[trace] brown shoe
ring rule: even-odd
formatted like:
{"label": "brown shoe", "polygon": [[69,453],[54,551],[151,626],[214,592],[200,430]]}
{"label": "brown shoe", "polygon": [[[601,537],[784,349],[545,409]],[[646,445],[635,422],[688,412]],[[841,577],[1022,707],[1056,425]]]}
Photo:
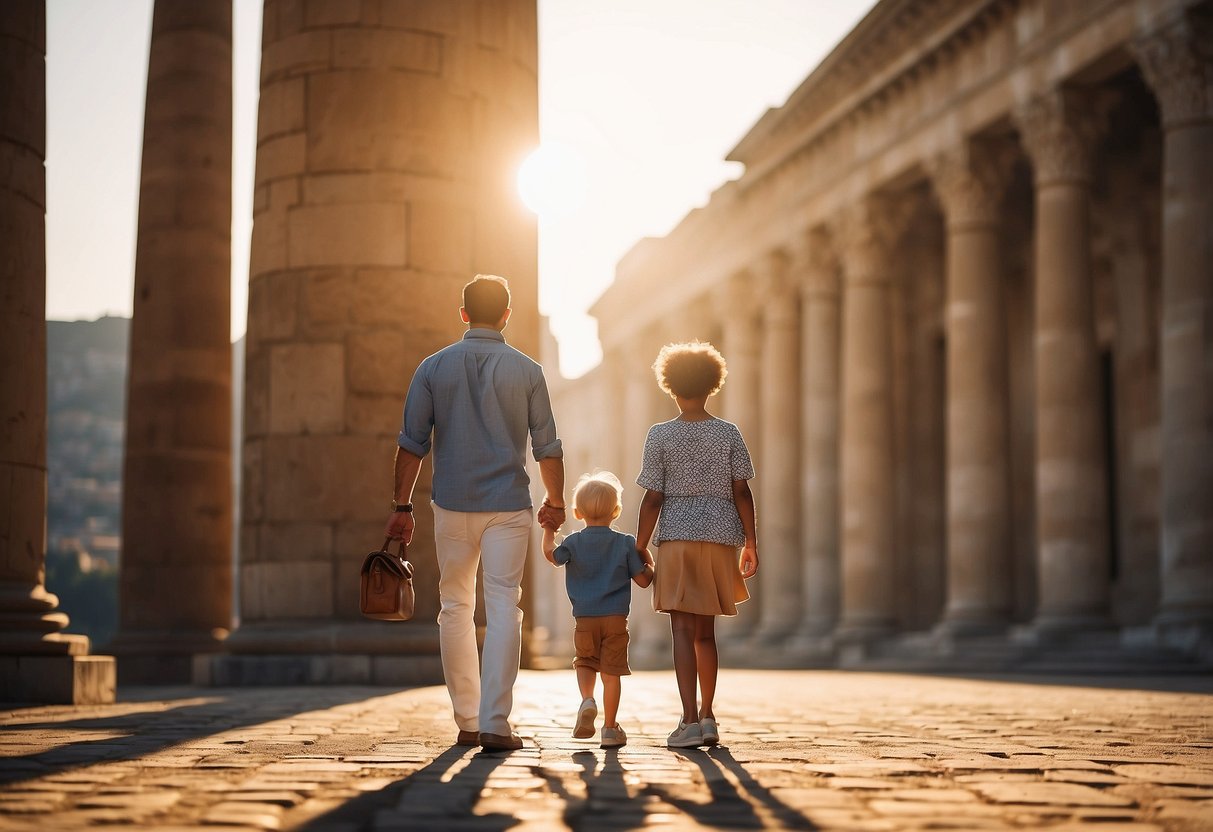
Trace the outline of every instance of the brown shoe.
{"label": "brown shoe", "polygon": [[481,732],[479,735],[479,745],[486,751],[510,751],[522,749],[523,745],[522,739],[514,732],[507,736]]}
{"label": "brown shoe", "polygon": [[479,734],[477,731],[463,730],[459,730],[457,738],[456,745],[460,746],[473,747],[479,745]]}

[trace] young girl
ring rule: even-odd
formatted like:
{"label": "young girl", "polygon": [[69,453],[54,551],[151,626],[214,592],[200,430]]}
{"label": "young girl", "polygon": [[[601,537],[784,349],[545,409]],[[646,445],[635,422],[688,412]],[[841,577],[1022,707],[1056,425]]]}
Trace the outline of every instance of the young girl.
{"label": "young girl", "polygon": [[743,579],[753,576],[758,568],[754,500],[747,482],[755,473],[739,428],[706,412],[706,401],[723,386],[727,363],[712,345],[698,342],[663,346],[653,367],[660,388],[676,400],[680,417],[651,427],[645,445],[642,470],[636,482],[647,490],[638,513],[637,549],[647,549],[651,538],[659,546],[653,590],[653,609],[671,614],[673,658],[683,711],[679,724],[667,739],[667,747],[687,748],[719,743],[719,731],[712,708],[719,664],[713,624],[717,615],[736,615],[736,604],[749,598]]}

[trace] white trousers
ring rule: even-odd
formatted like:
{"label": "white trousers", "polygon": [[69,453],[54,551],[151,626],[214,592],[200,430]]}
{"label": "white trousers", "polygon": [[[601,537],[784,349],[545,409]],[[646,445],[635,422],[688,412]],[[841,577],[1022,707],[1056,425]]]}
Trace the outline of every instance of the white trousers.
{"label": "white trousers", "polygon": [[[446,510],[433,503],[441,607],[438,617],[442,666],[458,729],[505,735],[511,734],[512,691],[520,664],[522,611],[518,606],[533,515],[532,509],[508,512],[463,512]],[[477,565],[483,563],[486,628],[482,663],[478,659],[474,619]]]}

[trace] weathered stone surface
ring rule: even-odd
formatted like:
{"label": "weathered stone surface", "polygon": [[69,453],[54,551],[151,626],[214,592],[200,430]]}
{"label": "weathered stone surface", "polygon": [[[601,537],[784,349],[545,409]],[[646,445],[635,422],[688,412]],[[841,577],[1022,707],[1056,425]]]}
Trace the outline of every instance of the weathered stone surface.
{"label": "weathered stone surface", "polygon": [[269,429],[272,434],[281,435],[299,433],[337,433],[344,428],[344,401],[339,392],[345,385],[346,350],[339,344],[292,343],[270,346],[269,383],[270,394],[269,411]]}

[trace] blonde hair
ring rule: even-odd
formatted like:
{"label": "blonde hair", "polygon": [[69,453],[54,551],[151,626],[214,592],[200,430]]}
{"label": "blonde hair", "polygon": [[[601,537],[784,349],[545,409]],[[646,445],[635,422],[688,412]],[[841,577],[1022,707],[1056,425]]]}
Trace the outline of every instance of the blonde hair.
{"label": "blonde hair", "polygon": [[693,399],[714,395],[720,390],[727,375],[727,363],[721,354],[712,344],[698,341],[668,344],[662,347],[653,366],[658,385],[665,393],[688,399]]}
{"label": "blonde hair", "polygon": [[583,519],[597,522],[608,521],[617,516],[621,508],[622,500],[622,484],[614,474],[608,471],[599,471],[584,475],[580,478],[573,492],[574,505]]}

